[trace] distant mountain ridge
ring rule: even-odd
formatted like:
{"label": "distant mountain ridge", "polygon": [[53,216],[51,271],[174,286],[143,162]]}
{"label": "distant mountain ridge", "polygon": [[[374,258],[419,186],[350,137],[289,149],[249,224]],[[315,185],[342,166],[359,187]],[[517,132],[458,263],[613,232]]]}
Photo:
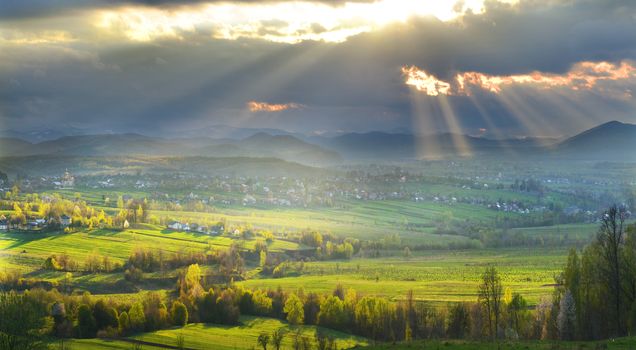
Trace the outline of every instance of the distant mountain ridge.
{"label": "distant mountain ridge", "polygon": [[555,152],[559,156],[567,157],[600,159],[606,158],[610,160],[636,160],[636,125],[616,121],[612,121],[597,126],[565,140],[559,144]]}
{"label": "distant mountain ridge", "polygon": [[0,156],[58,155],[64,156],[185,156],[226,157],[259,157],[276,158],[312,166],[338,165],[344,160],[369,161],[394,161],[461,156],[494,156],[509,155],[513,156],[600,160],[617,160],[636,161],[636,125],[612,121],[595,127],[562,141],[537,138],[511,139],[495,139],[446,133],[423,136],[404,133],[371,132],[365,133],[349,133],[336,136],[301,136],[284,133],[272,134],[254,129],[255,133],[240,139],[227,138],[213,138],[205,136],[188,136],[180,133],[178,138],[162,138],[131,133],[117,134],[64,136],[53,140],[34,143],[17,138],[0,138]]}
{"label": "distant mountain ridge", "polygon": [[408,134],[397,134],[378,132],[344,134],[329,139],[313,137],[309,140],[326,148],[339,152],[344,158],[381,159],[387,159],[439,157],[450,157],[459,155],[467,151],[473,156],[499,156],[504,155],[530,157],[541,157],[590,160],[636,161],[636,125],[614,121],[610,121],[563,140],[544,138],[523,138],[495,139],[446,133],[423,136]]}
{"label": "distant mountain ridge", "polygon": [[248,157],[277,158],[309,165],[327,165],[337,163],[343,159],[336,152],[330,151],[288,135],[273,136],[265,133],[261,133],[242,140],[199,138],[167,139],[130,133],[121,134],[66,136],[53,140],[33,143],[13,138],[0,138],[0,156],[22,156],[45,155],[74,156],[194,156],[221,157]]}
{"label": "distant mountain ridge", "polygon": [[86,134],[86,130],[76,128],[69,126],[65,126],[61,128],[50,128],[46,127],[42,128],[32,128],[24,130],[6,129],[0,131],[0,138],[19,138],[19,139],[34,143],[39,142],[58,139],[65,136],[73,136]]}
{"label": "distant mountain ridge", "polygon": [[434,158],[454,156],[467,153],[474,155],[504,152],[509,154],[535,152],[546,144],[546,140],[532,138],[520,139],[507,139],[497,140],[473,136],[445,133],[423,136],[408,134],[394,134],[379,132],[371,132],[367,133],[351,133],[328,139],[312,138],[314,142],[324,147],[338,152],[346,158],[376,159],[382,158],[397,159]]}

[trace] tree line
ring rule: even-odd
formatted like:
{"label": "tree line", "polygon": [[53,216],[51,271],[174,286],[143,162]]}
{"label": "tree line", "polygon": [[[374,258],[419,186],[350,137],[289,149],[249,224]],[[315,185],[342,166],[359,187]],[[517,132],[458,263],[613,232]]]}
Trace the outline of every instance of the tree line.
{"label": "tree line", "polygon": [[[354,290],[338,286],[329,294],[306,292],[302,289],[292,292],[280,289],[252,290],[231,284],[225,287],[214,286],[206,290],[202,285],[202,271],[196,263],[183,271],[179,278],[174,292],[165,297],[155,292],[144,293],[139,301],[131,302],[94,297],[87,293],[80,295],[67,295],[54,290],[33,289],[20,294],[12,292],[2,294],[0,310],[11,322],[22,322],[16,304],[29,304],[39,319],[30,320],[33,333],[63,337],[116,337],[144,331],[149,331],[196,322],[237,325],[242,314],[278,318],[286,321],[291,325],[315,325],[363,336],[376,341],[387,342],[408,341],[416,339],[451,338],[495,339],[500,337],[525,338],[535,337],[536,329],[543,329],[545,324],[537,324],[522,296],[504,291],[499,275],[494,268],[487,269],[482,277],[478,301],[474,303],[460,303],[440,308],[417,302],[410,291],[401,302],[393,302],[381,297],[361,295]],[[0,337],[13,337],[15,332],[8,324],[0,327]],[[22,332],[17,337],[27,337]],[[40,322],[41,317],[48,321]]]}
{"label": "tree line", "polygon": [[626,225],[631,213],[626,207],[613,206],[603,214],[599,231],[596,240],[580,252],[573,249],[570,251],[564,271],[557,279],[557,285],[552,302],[560,317],[556,318],[555,325],[562,339],[600,339],[631,334],[636,330],[636,225]]}

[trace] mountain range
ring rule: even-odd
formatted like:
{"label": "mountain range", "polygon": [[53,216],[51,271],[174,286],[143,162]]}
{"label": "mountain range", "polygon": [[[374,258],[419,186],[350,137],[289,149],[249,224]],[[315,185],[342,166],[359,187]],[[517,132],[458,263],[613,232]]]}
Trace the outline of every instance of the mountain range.
{"label": "mountain range", "polygon": [[54,155],[59,156],[180,156],[277,158],[306,165],[317,166],[332,165],[352,160],[360,161],[407,160],[430,157],[435,158],[471,155],[476,156],[502,156],[547,157],[561,159],[617,160],[636,161],[636,125],[613,121],[598,126],[564,140],[532,138],[498,140],[479,137],[446,133],[424,136],[401,133],[373,132],[365,133],[350,133],[333,136],[317,136],[295,135],[283,131],[231,128],[229,136],[218,130],[208,133],[215,136],[179,134],[179,138],[166,138],[132,134],[73,135],[37,142],[19,137],[0,137],[0,156]]}
{"label": "mountain range", "polygon": [[0,156],[23,156],[44,155],[67,156],[201,156],[217,158],[222,157],[245,157],[276,158],[308,165],[319,165],[334,164],[343,160],[338,153],[304,141],[289,135],[272,135],[260,132],[249,137],[240,140],[228,139],[216,139],[200,137],[169,139],[135,134],[117,134],[66,136],[53,140],[33,143],[16,138],[0,138]]}

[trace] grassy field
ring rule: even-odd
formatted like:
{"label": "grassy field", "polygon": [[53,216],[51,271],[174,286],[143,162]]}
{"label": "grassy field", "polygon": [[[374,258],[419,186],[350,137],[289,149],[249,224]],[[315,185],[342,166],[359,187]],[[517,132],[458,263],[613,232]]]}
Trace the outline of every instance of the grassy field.
{"label": "grassy field", "polygon": [[[240,326],[226,326],[203,324],[191,324],[181,328],[162,330],[137,336],[132,338],[150,342],[174,345],[178,335],[183,335],[186,347],[201,349],[250,349],[257,346],[257,336],[263,332],[270,334],[275,330],[282,328],[287,332],[283,344],[283,349],[291,349],[293,340],[292,335],[297,329],[301,330],[303,336],[309,336],[313,343],[318,327],[314,326],[301,326],[297,328],[290,327],[288,324],[276,319],[242,316]],[[367,345],[366,339],[339,332],[324,329],[321,331],[337,340],[339,349],[351,348],[356,345]]]}
{"label": "grassy field", "polygon": [[488,342],[456,341],[451,340],[447,341],[432,340],[430,341],[416,341],[411,343],[397,344],[390,344],[372,345],[360,348],[366,350],[410,350],[414,349],[429,350],[439,350],[443,349],[452,350],[488,350],[492,349],[505,350],[562,350],[603,349],[626,350],[632,350],[636,348],[636,338],[629,337],[595,342],[577,342],[533,341],[500,342],[496,344]]}
{"label": "grassy field", "polygon": [[470,219],[491,222],[502,214],[480,207],[465,204],[445,205],[398,201],[382,201],[378,202],[354,202],[342,208],[298,209],[290,209],[274,208],[270,209],[248,208],[231,208],[219,209],[218,213],[173,212],[153,211],[154,215],[193,221],[206,219],[215,220],[225,219],[229,224],[252,225],[257,228],[263,228],[281,232],[289,231],[294,232],[309,229],[335,234],[342,237],[351,237],[363,239],[379,239],[390,234],[398,233],[402,238],[415,244],[424,243],[434,243],[440,246],[453,242],[465,242],[470,239],[462,236],[433,234],[435,220],[445,215],[458,220]]}
{"label": "grassy field", "polygon": [[440,302],[475,301],[480,276],[488,265],[496,266],[502,277],[504,285],[521,294],[532,304],[538,302],[542,296],[550,295],[553,290],[554,276],[561,271],[565,263],[566,249],[488,249],[483,250],[447,251],[434,251],[417,254],[409,258],[399,257],[387,257],[372,259],[354,259],[350,261],[311,262],[305,264],[305,271],[302,276],[274,279],[254,279],[241,282],[245,286],[252,288],[276,288],[280,286],[284,289],[293,291],[302,286],[306,291],[329,292],[338,284],[355,289],[361,294],[383,296],[396,300],[401,299],[412,289],[417,300],[432,302]]}
{"label": "grassy field", "polygon": [[[231,245],[235,239],[227,237],[210,236],[202,234],[168,231],[156,226],[154,229],[134,229],[123,231],[102,230],[98,229],[67,234],[61,233],[0,233],[0,266],[6,269],[18,269],[24,273],[28,273],[40,269],[45,259],[52,254],[66,253],[74,260],[81,264],[85,261],[87,256],[95,252],[109,257],[112,263],[124,263],[136,247],[141,247],[151,249],[155,251],[162,250],[167,254],[191,250],[201,252],[210,247],[224,249]],[[269,247],[270,251],[293,250],[301,248],[297,243],[283,240],[275,240]],[[255,245],[256,239],[246,241],[244,247],[249,250]]]}
{"label": "grassy field", "polygon": [[[357,258],[347,261],[324,261],[306,262],[300,276],[281,278],[259,278],[259,273],[248,273],[254,278],[239,282],[248,287],[265,289],[281,287],[287,290],[296,290],[300,285],[308,291],[329,292],[339,284],[356,289],[361,294],[383,296],[399,301],[409,290],[413,290],[416,298],[423,301],[440,303],[475,300],[480,275],[487,265],[495,265],[499,271],[506,286],[522,294],[533,304],[539,301],[542,296],[550,295],[553,289],[554,277],[563,268],[567,251],[563,249],[534,249],[488,249],[453,251],[449,250],[416,252],[409,258],[402,257],[400,252],[393,252],[394,256],[386,256],[378,258]],[[25,276],[51,281],[61,282],[65,273],[41,270],[45,259],[52,254],[66,253],[82,265],[88,255],[94,252],[109,256],[112,263],[124,263],[137,246],[172,253],[190,249],[203,252],[209,246],[222,249],[230,245],[235,239],[179,232],[169,232],[156,228],[152,229],[133,229],[125,231],[94,230],[89,232],[41,234],[11,233],[0,233],[0,265],[3,270],[20,270]],[[73,277],[73,287],[90,291],[95,294],[116,294],[124,275],[120,273],[105,273],[100,274],[78,274]],[[269,248],[273,251],[302,248],[297,243],[276,239]],[[148,290],[166,288],[165,284],[153,284],[153,274],[147,274],[144,284],[138,287]],[[256,240],[247,241],[246,247],[250,248]],[[126,289],[118,292],[127,294],[133,290]],[[167,277],[173,276],[174,272],[168,272]]]}
{"label": "grassy field", "polygon": [[519,228],[509,229],[512,234],[521,234],[529,236],[552,237],[558,237],[563,238],[568,237],[569,240],[575,239],[585,241],[591,241],[596,235],[599,228],[598,224],[592,223],[594,224],[571,224],[550,226]]}
{"label": "grassy field", "polygon": [[[314,326],[303,326],[293,327],[277,319],[243,316],[240,321],[242,325],[234,326],[229,326],[209,324],[189,324],[184,327],[161,330],[155,332],[145,333],[130,337],[130,339],[151,343],[172,346],[177,345],[177,336],[184,336],[184,347],[194,349],[214,349],[225,350],[258,348],[257,339],[260,334],[264,332],[271,334],[274,330],[283,329],[286,333],[283,342],[282,349],[292,349],[293,336],[297,330],[301,330],[301,335],[310,338],[311,342],[315,347],[315,334],[319,329],[329,337],[333,337],[337,341],[338,349],[347,349],[356,346],[363,346],[368,344],[367,339]],[[130,349],[132,344],[121,341],[114,341],[94,339],[74,340],[70,342],[72,349]],[[142,349],[156,349],[153,347],[145,344]]]}
{"label": "grassy field", "polygon": [[[295,290],[301,285],[308,291],[329,292],[339,284],[356,289],[360,294],[384,296],[398,301],[411,289],[418,300],[439,303],[475,300],[480,275],[488,264],[497,267],[507,287],[524,295],[531,304],[537,303],[542,296],[550,295],[553,289],[554,277],[562,268],[565,263],[566,249],[528,249],[479,249],[459,251],[450,250],[415,252],[408,258],[402,257],[399,251],[380,258],[357,258],[347,261],[326,261],[306,262],[301,276],[282,278],[259,278],[258,273],[249,273],[253,278],[241,283],[248,287],[265,289],[281,287],[287,290]],[[142,229],[132,229],[124,231],[96,230],[68,234],[58,233],[0,233],[0,267],[4,270],[20,270],[25,276],[51,281],[61,282],[65,273],[41,270],[45,259],[52,254],[65,253],[82,265],[87,256],[95,252],[109,257],[112,263],[124,263],[137,246],[156,250],[161,249],[167,254],[190,250],[202,252],[211,247],[224,249],[236,240],[228,237],[211,237],[207,235],[164,230],[160,227],[146,226]],[[73,287],[96,294],[131,293],[131,286],[119,291],[124,275],[120,273],[78,274],[73,277]],[[297,243],[276,239],[269,247],[270,251],[302,249]],[[589,225],[562,225],[559,232],[591,234],[593,227]],[[167,288],[165,284],[153,284],[153,275],[148,275],[140,288],[148,290]],[[527,234],[534,232],[549,234],[553,228],[529,228],[522,231]],[[248,240],[244,247],[251,248],[257,240]],[[174,272],[168,272],[169,278]]]}
{"label": "grassy field", "polygon": [[[126,341],[120,340],[85,339],[69,339],[64,342],[65,349],[78,350],[128,350],[133,349],[132,343]],[[49,344],[49,349],[56,350],[61,348],[60,342],[53,342]],[[143,345],[141,349],[146,350],[153,350],[166,349],[163,347],[156,347],[147,345]]]}
{"label": "grassy field", "polygon": [[[487,223],[507,217],[513,217],[519,214],[497,212],[481,206],[458,203],[450,204],[396,200],[370,201],[340,200],[336,207],[305,208],[288,208],[273,206],[244,207],[236,205],[228,206],[215,206],[213,212],[172,211],[152,210],[152,216],[194,222],[227,220],[228,225],[251,225],[256,228],[268,229],[280,232],[290,231],[294,232],[311,229],[335,234],[342,237],[351,237],[363,239],[378,239],[390,234],[398,233],[402,238],[414,244],[431,243],[442,246],[451,242],[466,242],[470,238],[453,235],[432,235],[436,220],[443,216],[458,221],[470,220]],[[97,208],[113,214],[117,209],[113,207],[103,207],[102,195],[111,198],[111,204],[115,204],[113,199],[122,194],[128,194],[136,198],[145,198],[147,194],[133,190],[126,193],[113,190],[84,190],[79,189],[71,191],[59,191],[67,197],[74,198],[76,192],[80,194],[81,198]],[[200,194],[206,198],[214,193]]]}

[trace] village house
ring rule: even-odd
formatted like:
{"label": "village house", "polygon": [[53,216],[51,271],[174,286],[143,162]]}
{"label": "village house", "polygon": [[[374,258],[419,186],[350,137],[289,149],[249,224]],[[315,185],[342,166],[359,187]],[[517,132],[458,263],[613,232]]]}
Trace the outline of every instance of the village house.
{"label": "village house", "polygon": [[209,233],[211,235],[222,235],[224,231],[224,226],[222,225],[216,225],[212,227]]}
{"label": "village house", "polygon": [[167,228],[170,229],[174,230],[181,231],[183,227],[181,223],[177,221],[173,221],[168,223]]}
{"label": "village house", "polygon": [[0,231],[8,231],[9,227],[8,222],[8,220],[4,219],[0,219]]}
{"label": "village house", "polygon": [[33,221],[31,221],[27,223],[27,226],[28,230],[37,230],[40,226],[37,222]]}
{"label": "village house", "polygon": [[253,196],[249,195],[245,195],[245,196],[242,201],[243,205],[252,205],[256,204],[256,200]]}
{"label": "village house", "polygon": [[61,188],[68,189],[70,189],[74,187],[74,180],[75,182],[74,176],[70,174],[68,170],[66,170],[61,180]]}
{"label": "village house", "polygon": [[72,221],[70,217],[64,214],[60,218],[60,222],[61,226],[66,227],[70,226]]}

